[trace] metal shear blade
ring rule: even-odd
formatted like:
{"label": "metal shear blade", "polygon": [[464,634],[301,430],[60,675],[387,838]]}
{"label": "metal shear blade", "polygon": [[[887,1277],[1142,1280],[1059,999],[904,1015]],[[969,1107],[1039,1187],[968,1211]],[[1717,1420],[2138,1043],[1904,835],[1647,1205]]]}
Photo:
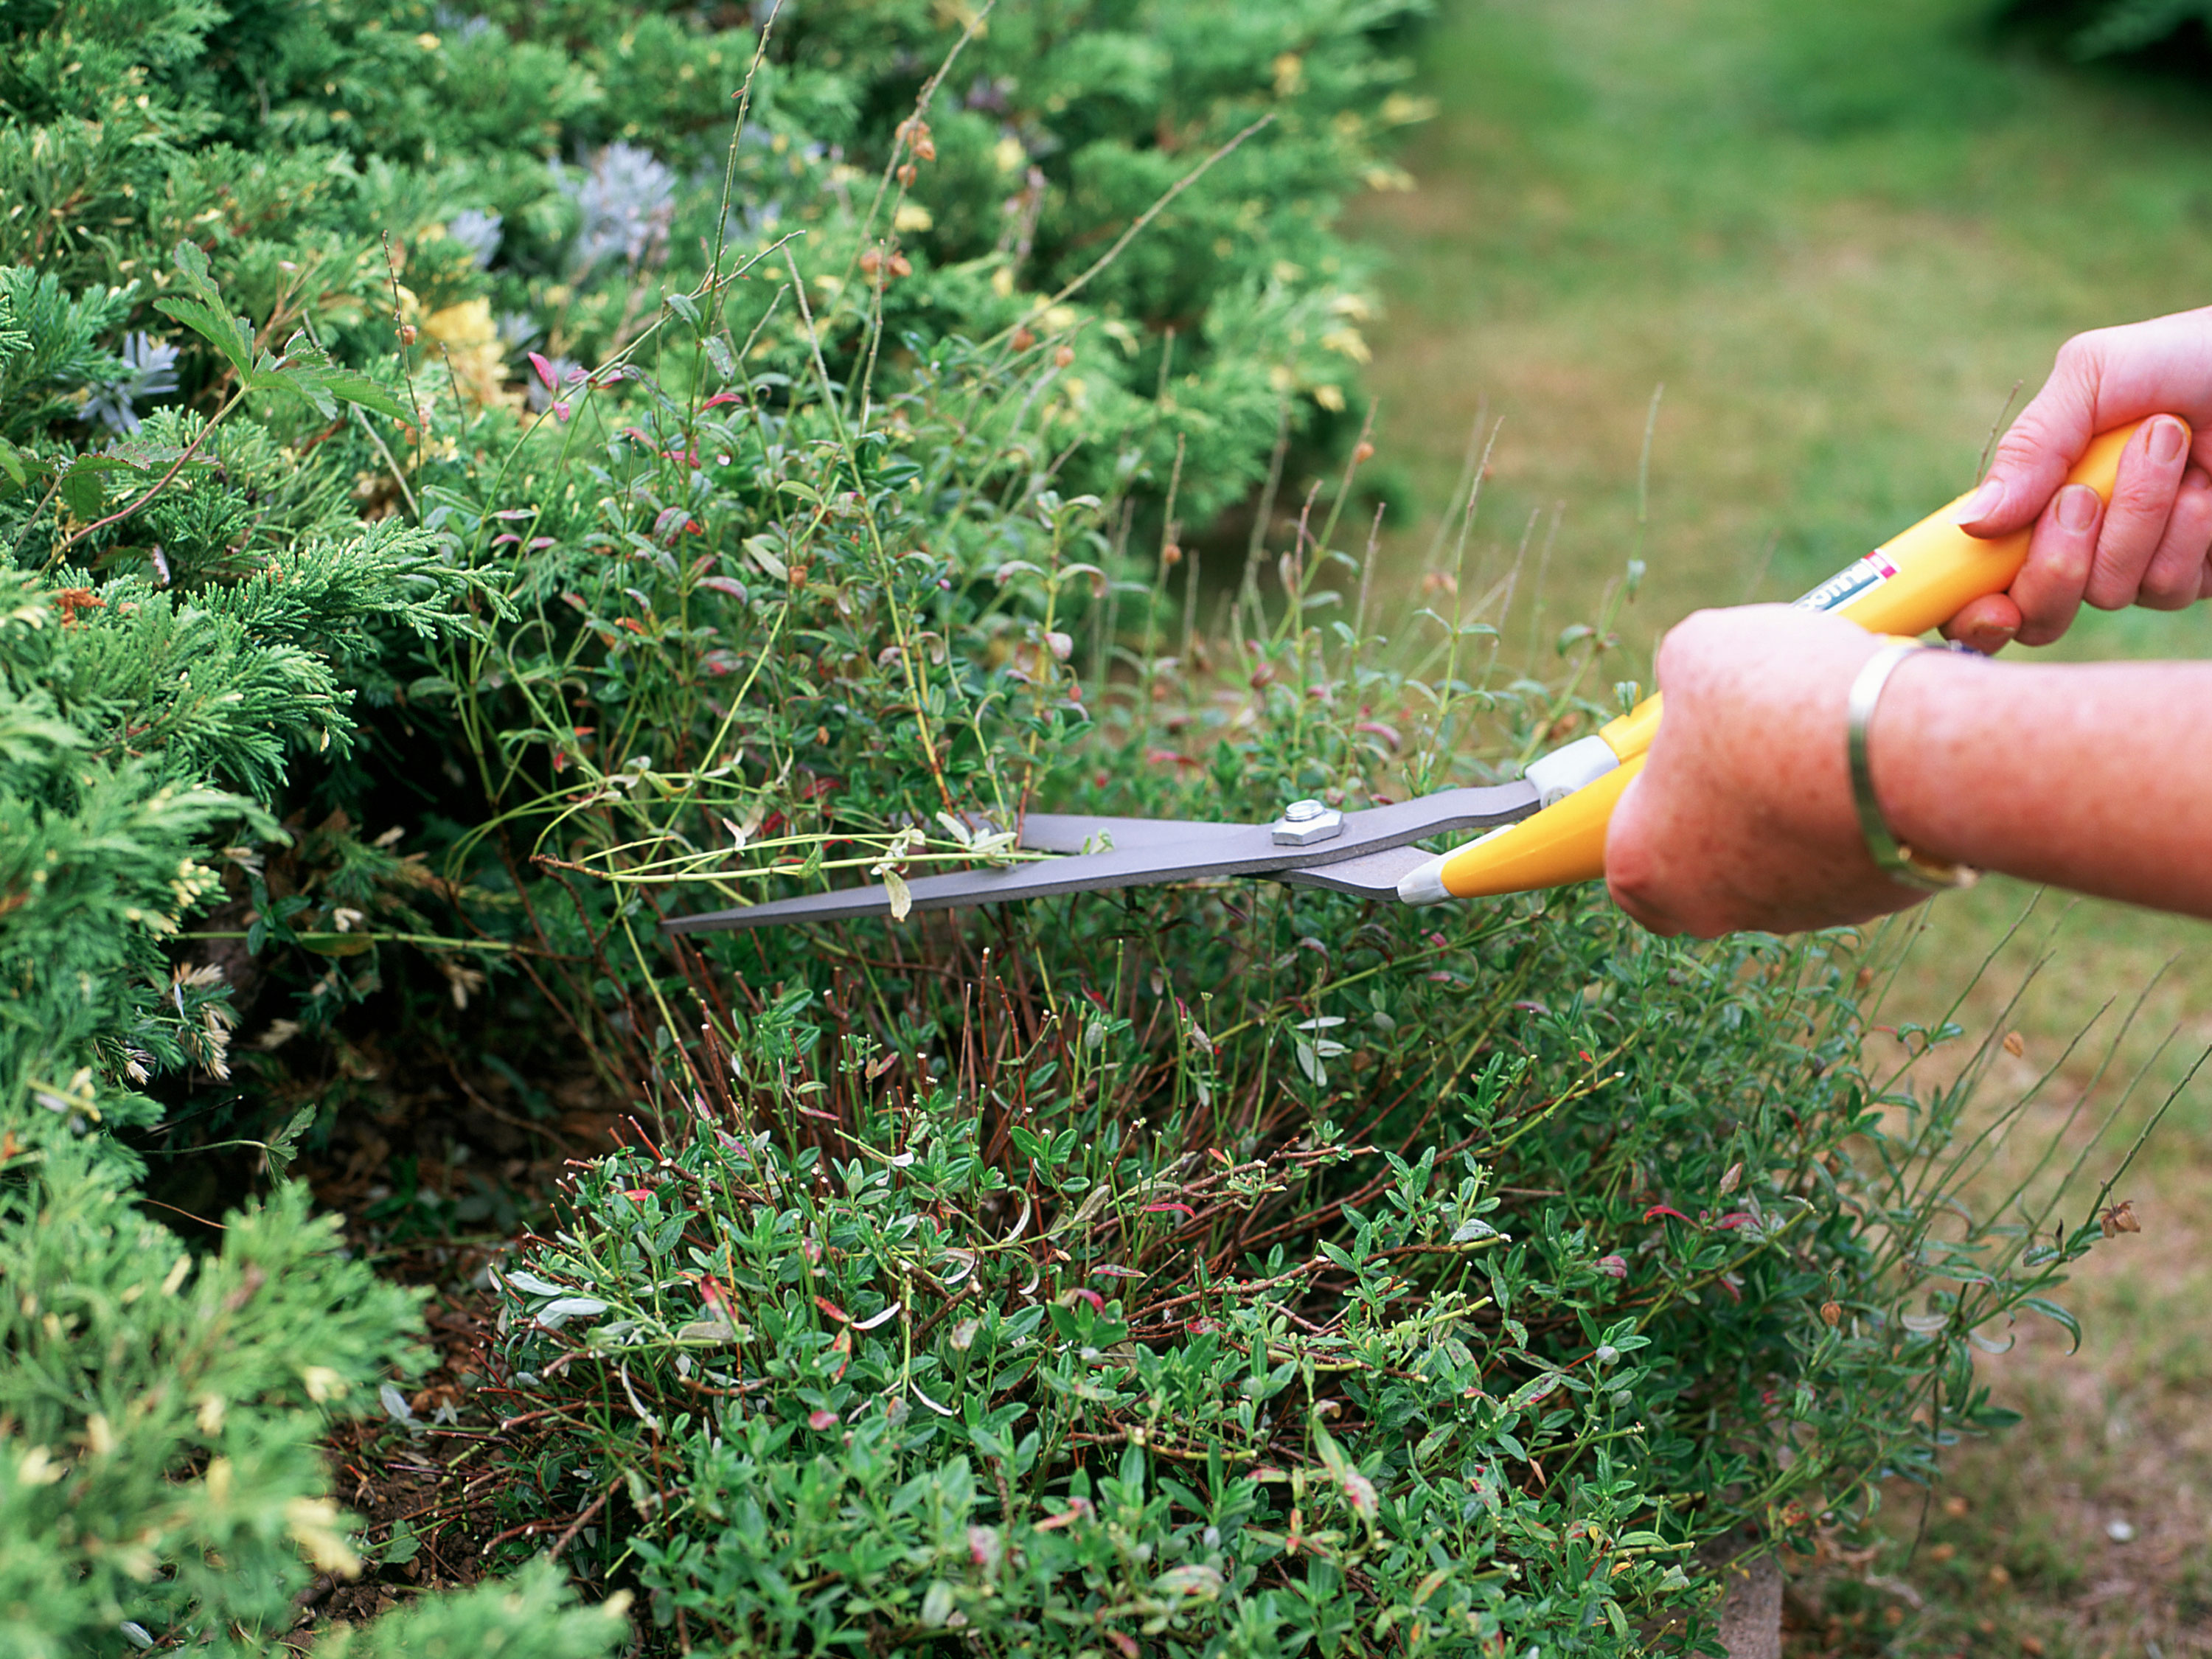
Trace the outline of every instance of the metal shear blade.
{"label": "metal shear blade", "polygon": [[[1458,788],[1340,815],[1340,829],[1308,844],[1284,844],[1283,835],[1312,833],[1286,818],[1260,824],[1036,812],[1024,817],[1018,843],[1025,849],[1066,854],[1018,865],[915,878],[907,883],[914,911],[973,907],[1015,900],[1231,876],[1258,876],[1395,902],[1399,878],[1428,858],[1412,844],[1431,836],[1505,825],[1532,815],[1540,805],[1535,786],[1520,781],[1489,788]],[[890,896],[882,885],[869,885],[671,919],[663,927],[672,934],[742,929],[785,923],[890,915]]]}

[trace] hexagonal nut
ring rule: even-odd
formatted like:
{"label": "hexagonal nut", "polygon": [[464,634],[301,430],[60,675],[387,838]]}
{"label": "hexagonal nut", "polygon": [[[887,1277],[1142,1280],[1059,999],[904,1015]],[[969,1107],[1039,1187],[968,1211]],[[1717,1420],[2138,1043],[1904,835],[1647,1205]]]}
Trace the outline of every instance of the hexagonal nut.
{"label": "hexagonal nut", "polygon": [[1311,799],[1292,803],[1282,816],[1271,824],[1271,839],[1274,844],[1301,847],[1320,844],[1340,834],[1345,822],[1342,813]]}

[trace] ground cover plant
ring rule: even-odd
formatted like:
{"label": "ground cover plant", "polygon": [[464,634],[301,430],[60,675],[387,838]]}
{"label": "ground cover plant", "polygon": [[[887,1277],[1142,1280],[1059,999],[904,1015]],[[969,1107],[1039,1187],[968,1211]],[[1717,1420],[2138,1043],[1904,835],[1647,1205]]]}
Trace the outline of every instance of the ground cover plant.
{"label": "ground cover plant", "polygon": [[[1689,949],[1641,938],[1589,893],[1420,915],[1275,889],[1199,888],[934,921],[669,941],[672,910],[1013,854],[1004,829],[1029,804],[1263,818],[1298,794],[1351,805],[1502,773],[1620,704],[1620,617],[1643,571],[1524,666],[1492,625],[1504,602],[1446,538],[1410,616],[1374,605],[1372,443],[1341,426],[1368,300],[1328,220],[1343,191],[1396,182],[1376,135],[1417,114],[1377,42],[1401,8],[1221,6],[952,15],[887,5],[634,19],[584,6],[465,19],[400,8],[18,13],[0,160],[22,198],[0,285],[4,973],[0,1480],[9,1482],[0,1642],[26,1655],[172,1646],[267,1651],[349,1574],[390,1583],[450,1545],[458,1498],[356,1528],[313,1449],[331,1414],[370,1411],[404,1447],[459,1446],[497,1527],[466,1548],[501,1579],[320,1638],[376,1651],[878,1650],[1599,1652],[1698,1643],[1710,1597],[1698,1550],[1744,1524],[1809,1549],[1863,1522],[1879,1477],[1995,1421],[1972,1372],[1973,1339],[2046,1297],[2101,1229],[1954,1229],[1942,1164],[1965,1094],[1905,1098],[1856,1060],[1871,963],[1838,939]],[[380,1112],[373,1056],[408,1050],[506,1091],[523,1133],[551,1136],[550,1083],[581,1071],[626,1119],[620,1151],[577,1161],[550,1213],[488,1273],[496,1340],[433,1412],[415,1297],[349,1258],[286,1174]],[[384,1238],[459,1213],[415,1165],[374,1200]],[[1206,527],[1256,491],[1242,546]]]}

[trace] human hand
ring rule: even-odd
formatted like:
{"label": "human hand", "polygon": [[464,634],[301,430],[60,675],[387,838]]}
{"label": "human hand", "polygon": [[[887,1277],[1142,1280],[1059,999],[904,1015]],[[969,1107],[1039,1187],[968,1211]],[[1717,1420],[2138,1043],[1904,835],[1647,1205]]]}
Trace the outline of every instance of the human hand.
{"label": "human hand", "polygon": [[1664,637],[1656,668],[1666,708],[1644,767],[1613,808],[1606,847],[1606,876],[1615,902],[1653,932],[1711,937],[1741,929],[1784,932],[1859,921],[1911,904],[1925,895],[1890,882],[1868,854],[1851,800],[1846,743],[1848,690],[1859,669],[1883,644],[1875,635],[1840,617],[1778,605],[1697,612]]}
{"label": "human hand", "polygon": [[[2008,592],[1972,601],[1943,630],[1987,653],[2015,639],[2028,646],[2046,644],[2062,636],[2084,601],[2099,609],[2182,609],[2212,591],[2212,307],[2075,336],[2060,349],[2051,377],[2000,441],[1984,482],[1966,505],[1960,521],[1972,534],[1994,538],[2033,525],[2028,559]],[[2110,507],[2086,486],[2059,486],[2094,434],[2148,416],[2179,417],[2148,419],[2123,453]]]}

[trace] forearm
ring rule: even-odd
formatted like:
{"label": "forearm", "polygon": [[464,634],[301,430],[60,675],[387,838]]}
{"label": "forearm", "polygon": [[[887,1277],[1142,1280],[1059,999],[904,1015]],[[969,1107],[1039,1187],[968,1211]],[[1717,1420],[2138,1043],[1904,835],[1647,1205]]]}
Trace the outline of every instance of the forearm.
{"label": "forearm", "polygon": [[1884,694],[1869,736],[1875,790],[1897,837],[1925,855],[2154,907],[2212,917],[2212,663],[2054,665],[1994,663],[1929,652],[1900,665]]}

